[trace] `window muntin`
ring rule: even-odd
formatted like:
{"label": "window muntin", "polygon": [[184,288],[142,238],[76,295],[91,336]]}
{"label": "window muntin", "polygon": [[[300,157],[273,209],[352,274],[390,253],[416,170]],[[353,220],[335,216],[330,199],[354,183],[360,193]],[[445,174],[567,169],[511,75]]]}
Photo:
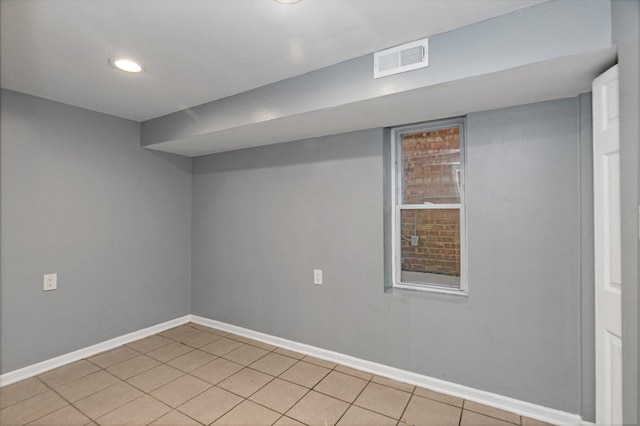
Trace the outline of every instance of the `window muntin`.
{"label": "window muntin", "polygon": [[466,294],[465,220],[464,195],[464,123],[463,118],[394,129],[392,145],[393,168],[392,189],[394,206],[392,216],[393,287],[408,288],[460,294]]}

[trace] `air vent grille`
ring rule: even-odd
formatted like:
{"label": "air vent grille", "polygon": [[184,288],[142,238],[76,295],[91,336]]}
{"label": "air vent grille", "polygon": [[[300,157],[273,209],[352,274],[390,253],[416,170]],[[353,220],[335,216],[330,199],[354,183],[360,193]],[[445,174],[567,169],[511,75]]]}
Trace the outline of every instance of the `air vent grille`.
{"label": "air vent grille", "polygon": [[428,66],[428,39],[424,39],[374,53],[374,78],[378,78],[416,69]]}
{"label": "air vent grille", "polygon": [[422,46],[415,47],[403,50],[400,53],[400,66],[406,66],[421,62],[422,62],[423,58],[423,51]]}
{"label": "air vent grille", "polygon": [[389,54],[380,56],[378,64],[378,70],[381,72],[392,70],[398,68],[400,65],[399,52],[394,52]]}

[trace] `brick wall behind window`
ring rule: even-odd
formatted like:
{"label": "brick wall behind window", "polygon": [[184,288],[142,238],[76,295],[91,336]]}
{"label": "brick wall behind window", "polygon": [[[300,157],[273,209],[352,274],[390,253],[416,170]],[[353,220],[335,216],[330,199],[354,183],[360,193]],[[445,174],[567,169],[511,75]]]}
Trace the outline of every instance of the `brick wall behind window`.
{"label": "brick wall behind window", "polygon": [[[459,166],[451,164],[459,161],[460,135],[457,128],[436,130],[403,135],[402,144],[403,171],[402,175],[403,191],[403,204],[421,204],[425,201],[437,204],[459,202],[457,187],[456,170]],[[416,220],[415,234],[419,237],[418,247],[411,246],[409,241],[403,239],[401,243],[402,257],[402,269],[406,271],[431,273],[460,276],[460,225],[459,210],[454,210],[413,210],[403,211],[401,226],[403,236],[409,237],[414,234],[414,220]]]}

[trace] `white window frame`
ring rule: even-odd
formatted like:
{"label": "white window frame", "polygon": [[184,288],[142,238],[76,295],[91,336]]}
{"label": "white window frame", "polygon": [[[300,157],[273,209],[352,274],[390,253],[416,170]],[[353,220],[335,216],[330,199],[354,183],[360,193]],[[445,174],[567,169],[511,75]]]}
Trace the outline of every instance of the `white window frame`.
{"label": "white window frame", "polygon": [[[466,148],[465,131],[466,123],[464,117],[393,128],[391,135],[391,171],[392,208],[391,215],[392,269],[392,285],[396,288],[461,295],[468,295],[467,264],[467,239],[465,185],[465,155]],[[413,209],[420,210],[437,209],[460,209],[460,287],[456,288],[435,284],[425,284],[406,282],[401,282],[401,210],[410,210]],[[458,127],[460,132],[460,204],[399,204],[402,192],[402,175],[401,150],[402,135]]]}

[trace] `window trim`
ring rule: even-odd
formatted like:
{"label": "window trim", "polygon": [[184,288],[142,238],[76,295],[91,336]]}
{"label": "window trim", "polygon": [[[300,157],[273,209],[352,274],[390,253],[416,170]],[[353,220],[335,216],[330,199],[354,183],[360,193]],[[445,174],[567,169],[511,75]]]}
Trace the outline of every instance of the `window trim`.
{"label": "window trim", "polygon": [[[456,118],[395,127],[391,129],[391,238],[391,259],[392,269],[391,274],[392,288],[406,289],[430,292],[468,296],[467,261],[467,229],[466,206],[466,122],[465,117]],[[401,250],[400,246],[401,210],[415,210],[438,209],[460,209],[460,288],[453,288],[432,284],[405,283],[401,281]],[[402,164],[398,164],[401,147],[400,141],[403,134],[417,133],[421,131],[431,131],[459,126],[460,136],[460,204],[438,204],[434,205],[412,204],[403,205],[398,203],[402,189],[400,176]]]}

